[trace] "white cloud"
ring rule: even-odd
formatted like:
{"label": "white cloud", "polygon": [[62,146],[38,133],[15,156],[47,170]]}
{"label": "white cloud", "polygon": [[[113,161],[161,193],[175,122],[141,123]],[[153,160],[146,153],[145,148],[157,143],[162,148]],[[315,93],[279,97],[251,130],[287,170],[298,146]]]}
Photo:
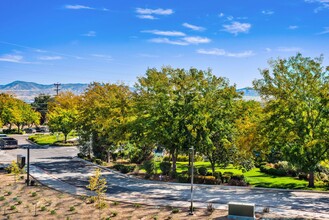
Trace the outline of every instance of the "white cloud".
{"label": "white cloud", "polygon": [[39,60],[44,60],[48,61],[53,60],[60,60],[64,58],[60,56],[41,56],[43,57],[38,57]]}
{"label": "white cloud", "polygon": [[152,15],[137,15],[138,18],[143,19],[147,19],[151,20],[158,19]]}
{"label": "white cloud", "polygon": [[221,13],[217,16],[222,17],[226,16],[225,15],[224,13]]}
{"label": "white cloud", "polygon": [[89,31],[88,33],[84,34],[82,34],[82,36],[93,37],[97,36],[96,35],[96,32],[94,31]]}
{"label": "white cloud", "polygon": [[273,15],[274,13],[274,11],[268,10],[263,10],[261,13],[265,15]]}
{"label": "white cloud", "polygon": [[206,29],[203,27],[194,25],[187,23],[183,23],[182,25],[187,28],[191,29],[195,31],[203,31]]}
{"label": "white cloud", "polygon": [[200,44],[212,42],[211,41],[209,38],[196,36],[194,37],[184,37],[183,40],[185,41],[189,44]]}
{"label": "white cloud", "polygon": [[299,27],[295,25],[290,25],[288,28],[288,29],[293,30],[300,28]]}
{"label": "white cloud", "polygon": [[223,49],[214,48],[209,50],[201,49],[197,50],[197,53],[202,54],[208,55],[223,56],[230,57],[241,58],[253,56],[256,54],[254,52],[250,50],[237,53],[228,52]]}
{"label": "white cloud", "polygon": [[88,6],[80,5],[65,5],[64,8],[69,9],[78,10],[83,9],[94,10],[96,9]]}
{"label": "white cloud", "polygon": [[167,38],[154,38],[149,40],[151,41],[149,42],[158,43],[162,43],[175,45],[179,45],[184,46],[188,45],[188,43],[184,41],[178,40],[171,40]]}
{"label": "white cloud", "polygon": [[231,21],[235,18],[233,16],[229,16],[226,18],[228,21]]}
{"label": "white cloud", "polygon": [[162,9],[160,8],[156,9],[140,8],[136,8],[136,13],[140,14],[149,15],[155,14],[156,15],[170,15],[174,13],[175,12],[171,9]]}
{"label": "white cloud", "polygon": [[137,57],[151,58],[159,58],[159,56],[158,55],[148,54],[142,53],[137,55],[139,56]]}
{"label": "white cloud", "polygon": [[271,52],[273,50],[270,48],[265,48],[266,52]]}
{"label": "white cloud", "polygon": [[277,51],[282,52],[299,52],[303,49],[296,47],[279,47],[278,46]]}
{"label": "white cloud", "polygon": [[319,5],[318,7],[314,9],[314,12],[317,13],[322,10],[325,9],[329,9],[329,0],[305,0],[305,2],[310,3],[315,3]]}
{"label": "white cloud", "polygon": [[152,30],[144,30],[146,31],[142,31],[140,32],[155,34],[155,35],[168,36],[185,36],[186,34],[182,32],[176,31],[168,31]]}
{"label": "white cloud", "polygon": [[318,34],[318,35],[327,34],[329,33],[329,27],[324,27],[324,31],[323,31],[319,33]]}
{"label": "white cloud", "polygon": [[19,63],[24,63],[22,64],[30,63],[23,60],[23,56],[19,55],[16,55],[6,54],[1,56],[0,57],[0,61],[3,62]]}
{"label": "white cloud", "polygon": [[248,23],[233,22],[229,25],[223,25],[224,29],[224,31],[231,33],[235,35],[238,35],[240,33],[248,33],[251,27],[251,25],[252,24]]}

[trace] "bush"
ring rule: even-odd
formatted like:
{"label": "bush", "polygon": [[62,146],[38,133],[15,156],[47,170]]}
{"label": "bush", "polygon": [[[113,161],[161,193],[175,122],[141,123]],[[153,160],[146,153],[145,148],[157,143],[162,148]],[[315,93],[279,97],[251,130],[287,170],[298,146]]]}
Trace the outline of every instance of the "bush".
{"label": "bush", "polygon": [[75,207],[73,206],[71,206],[69,210],[70,211],[75,211]]}
{"label": "bush", "polygon": [[298,178],[300,180],[308,180],[308,175],[305,173],[299,173]]}
{"label": "bush", "polygon": [[0,201],[4,201],[5,199],[4,195],[3,197],[2,195],[0,198]]}
{"label": "bush", "polygon": [[189,160],[189,156],[187,155],[178,155],[177,158],[177,162],[188,162]]}
{"label": "bush", "polygon": [[173,208],[172,211],[173,214],[179,213],[179,209],[177,208]]}
{"label": "bush", "polygon": [[46,211],[46,207],[44,206],[43,206],[39,209],[42,211]]}
{"label": "bush", "polygon": [[154,160],[148,160],[143,163],[143,167],[146,171],[146,173],[148,177],[154,174],[155,168],[156,168],[156,164],[155,164]]}
{"label": "bush", "polygon": [[13,206],[10,206],[11,211],[12,210],[16,210],[16,206],[15,205],[11,205]]}
{"label": "bush", "polygon": [[113,166],[113,168],[121,172],[122,173],[126,174],[127,173],[134,171],[134,170],[136,166],[134,165],[129,165],[117,164]]}
{"label": "bush", "polygon": [[203,166],[198,168],[198,173],[203,176],[206,176],[207,172],[208,171],[206,167]]}
{"label": "bush", "polygon": [[160,163],[160,168],[163,175],[169,175],[169,174],[171,170],[171,163],[166,161],[164,161]]}
{"label": "bush", "polygon": [[[195,167],[193,167],[193,174],[196,175],[198,174],[198,169]],[[191,167],[189,167],[188,170],[188,174],[191,175],[192,174],[191,169]]]}
{"label": "bush", "polygon": [[101,159],[97,159],[95,160],[96,164],[101,165],[103,164],[103,161]]}
{"label": "bush", "polygon": [[188,175],[186,174],[181,174],[177,176],[177,179],[179,183],[189,183],[190,181],[190,179]]}
{"label": "bush", "polygon": [[218,179],[217,181],[216,177],[212,176],[205,176],[204,179],[204,183],[206,184],[215,185],[219,184]]}
{"label": "bush", "polygon": [[53,215],[57,214],[56,213],[56,210],[51,210],[50,214]]}

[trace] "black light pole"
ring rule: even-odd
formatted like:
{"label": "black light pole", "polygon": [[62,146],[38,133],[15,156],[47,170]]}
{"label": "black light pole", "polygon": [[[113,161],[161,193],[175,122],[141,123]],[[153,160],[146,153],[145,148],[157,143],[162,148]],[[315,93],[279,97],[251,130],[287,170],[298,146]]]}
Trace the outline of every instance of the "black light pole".
{"label": "black light pole", "polygon": [[29,170],[30,166],[29,168],[30,162],[30,149],[28,145],[27,150],[27,186],[29,186],[30,182],[30,177],[29,179],[30,175],[30,168]]}
{"label": "black light pole", "polygon": [[189,215],[193,215],[193,187],[194,171],[194,148],[193,146],[190,148],[191,152],[191,202],[190,211]]}

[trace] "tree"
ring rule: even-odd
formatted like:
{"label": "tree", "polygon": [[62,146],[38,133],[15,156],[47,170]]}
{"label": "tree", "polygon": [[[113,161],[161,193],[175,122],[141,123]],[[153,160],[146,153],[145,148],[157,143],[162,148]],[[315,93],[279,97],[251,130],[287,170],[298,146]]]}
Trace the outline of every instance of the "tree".
{"label": "tree", "polygon": [[34,101],[31,105],[33,109],[41,114],[40,123],[41,125],[44,124],[47,120],[48,107],[49,103],[53,102],[55,100],[50,95],[46,94],[39,94],[38,96],[34,98]]}
{"label": "tree", "polygon": [[[192,144],[198,152],[206,152],[202,150],[213,148],[214,144],[209,137],[217,126],[220,120],[225,121],[225,117],[233,110],[230,106],[234,98],[238,98],[238,93],[236,93],[235,86],[228,86],[228,81],[223,78],[214,76],[210,70],[203,71],[192,68],[188,70],[166,67],[159,71],[155,69],[148,69],[145,77],[138,78],[138,82],[135,86],[136,92],[135,100],[137,112],[139,113],[137,118],[140,122],[140,133],[150,142],[163,147],[170,153],[172,160],[172,172],[176,173],[176,160],[178,153],[187,153]],[[226,111],[226,116],[222,113]],[[218,139],[213,141],[217,143]],[[231,121],[227,120],[228,124]]]}
{"label": "tree", "polygon": [[130,133],[128,130],[127,125],[131,118],[130,114],[129,114],[131,106],[131,97],[132,93],[127,86],[123,85],[110,84],[92,83],[88,87],[84,94],[82,95],[81,102],[79,106],[79,114],[78,127],[81,139],[85,144],[91,140],[93,153],[98,158],[106,160],[109,152],[113,152],[118,148],[123,146],[128,143]]}
{"label": "tree", "polygon": [[78,109],[78,104],[80,100],[79,96],[75,95],[71,92],[63,92],[56,96],[54,100],[49,107],[49,112],[48,114],[49,120],[48,124],[51,130],[54,131],[62,132],[64,135],[64,141],[66,144],[68,134],[74,129],[75,129],[77,125]]}
{"label": "tree", "polygon": [[98,209],[99,209],[103,208],[105,204],[104,203],[106,188],[107,188],[106,183],[107,185],[106,179],[101,177],[101,171],[98,167],[95,171],[94,175],[90,177],[89,181],[89,185],[87,185],[87,188],[94,192],[95,192],[96,196],[92,196],[92,200],[95,201],[96,201],[96,205]]}
{"label": "tree", "polygon": [[271,70],[267,69],[260,71],[264,79],[256,80],[253,83],[255,88],[266,102],[265,109],[265,123],[268,140],[267,144],[271,145],[282,151],[286,158],[286,160],[295,165],[301,170],[310,174],[309,183],[309,187],[314,187],[314,173],[318,164],[323,160],[328,158],[329,145],[327,144],[329,140],[329,120],[328,116],[329,110],[329,69],[322,66],[323,57],[314,58],[304,57],[299,53],[297,55],[286,59],[271,60],[269,63]]}

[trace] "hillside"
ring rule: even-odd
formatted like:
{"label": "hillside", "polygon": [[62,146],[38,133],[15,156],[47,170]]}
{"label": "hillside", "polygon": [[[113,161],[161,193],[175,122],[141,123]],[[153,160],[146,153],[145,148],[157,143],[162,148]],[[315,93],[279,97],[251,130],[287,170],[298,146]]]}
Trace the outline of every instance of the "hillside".
{"label": "hillside", "polygon": [[[54,95],[56,94],[55,90],[55,86],[52,84],[48,85],[40,84],[33,82],[17,81],[4,85],[0,85],[0,92],[9,93],[14,94],[18,98],[28,103],[33,102],[34,98],[40,94],[45,94]],[[87,88],[88,84],[74,83],[69,83],[67,84],[61,84],[60,91],[71,91],[76,94],[80,94]],[[243,98],[246,100],[253,100],[260,101],[259,95],[253,88],[247,87],[236,90],[239,92],[243,92]]]}
{"label": "hillside", "polygon": [[[0,85],[0,92],[9,93],[13,94],[18,98],[25,101],[26,102],[33,102],[34,98],[40,94],[45,94],[54,95],[56,94],[55,90],[55,86],[53,84],[47,85],[40,84],[32,82],[16,81],[13,82],[5,85]],[[60,88],[61,90],[59,91],[71,91],[76,94],[80,94],[81,93],[87,88],[88,84],[74,83],[71,83],[67,84],[61,84]]]}

